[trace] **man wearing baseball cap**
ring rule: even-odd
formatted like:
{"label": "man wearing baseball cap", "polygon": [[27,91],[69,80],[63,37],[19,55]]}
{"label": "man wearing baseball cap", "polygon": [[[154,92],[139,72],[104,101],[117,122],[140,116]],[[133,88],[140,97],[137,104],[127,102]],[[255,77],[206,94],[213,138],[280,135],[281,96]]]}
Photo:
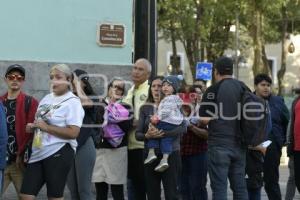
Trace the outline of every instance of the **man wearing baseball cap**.
{"label": "man wearing baseball cap", "polygon": [[13,64],[8,67],[5,74],[5,78],[4,78],[8,88],[6,94],[0,97],[2,101],[5,108],[6,119],[8,135],[7,147],[6,156],[6,163],[7,165],[4,172],[3,194],[12,181],[19,195],[23,177],[24,155],[25,148],[29,141],[32,136],[31,134],[26,132],[26,123],[33,123],[35,114],[38,105],[38,101],[32,97],[27,95],[22,92],[22,87],[25,82],[25,70],[22,66],[17,64]]}

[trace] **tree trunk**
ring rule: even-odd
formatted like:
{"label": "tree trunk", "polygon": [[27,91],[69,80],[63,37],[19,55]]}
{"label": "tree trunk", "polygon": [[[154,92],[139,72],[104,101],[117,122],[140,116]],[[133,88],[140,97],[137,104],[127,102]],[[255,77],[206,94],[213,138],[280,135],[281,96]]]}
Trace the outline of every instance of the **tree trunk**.
{"label": "tree trunk", "polygon": [[269,64],[265,49],[265,45],[262,45],[262,58],[263,64],[264,68],[263,66],[263,70],[262,72],[269,75],[271,78],[272,76],[272,72],[270,67]]}
{"label": "tree trunk", "polygon": [[192,43],[194,42],[191,40],[185,40],[187,41],[183,41],[184,46],[186,54],[190,67],[191,73],[192,73],[193,81],[195,80],[196,72],[195,68],[196,64],[197,61],[195,60],[193,52],[194,51]]}
{"label": "tree trunk", "polygon": [[205,48],[203,43],[205,43],[201,41],[200,46],[200,61],[204,61],[205,55]]}
{"label": "tree trunk", "polygon": [[281,59],[281,67],[277,74],[278,82],[278,95],[282,96],[284,91],[283,81],[286,70],[286,66],[287,50],[287,34],[288,36],[287,30],[288,24],[287,17],[287,13],[286,6],[282,6],[282,19],[283,17],[282,26],[282,32],[281,41],[282,45],[281,46],[282,50]]}
{"label": "tree trunk", "polygon": [[171,21],[170,29],[171,35],[172,52],[172,54],[171,58],[174,58],[170,60],[170,64],[171,64],[173,68],[172,69],[171,74],[178,74],[178,73],[180,69],[180,64],[177,59],[177,51],[176,40],[174,26],[173,22]]}
{"label": "tree trunk", "polygon": [[[262,14],[260,10],[256,8],[255,10],[254,11],[254,15],[252,25],[253,31],[253,35],[254,53],[253,72],[254,77],[258,74],[263,72],[264,71],[263,69],[264,67],[262,61],[262,47],[263,43],[262,34]],[[256,5],[254,6],[256,7]]]}
{"label": "tree trunk", "polygon": [[190,68],[192,74],[193,82],[195,81],[196,77],[196,63],[201,60],[200,52],[202,54],[201,48],[202,44],[200,44],[201,37],[200,32],[202,19],[203,13],[203,5],[201,0],[197,1],[194,1],[194,5],[196,9],[196,14],[194,30],[195,30],[190,38],[183,38],[185,39],[181,42],[185,45],[184,46],[187,58],[189,62]]}

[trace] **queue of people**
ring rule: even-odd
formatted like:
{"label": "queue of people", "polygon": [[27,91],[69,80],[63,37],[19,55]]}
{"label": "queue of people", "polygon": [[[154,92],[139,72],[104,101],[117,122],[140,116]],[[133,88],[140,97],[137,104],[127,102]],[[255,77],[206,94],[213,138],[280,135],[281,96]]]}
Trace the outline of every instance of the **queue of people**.
{"label": "queue of people", "polygon": [[[271,94],[272,79],[266,74],[256,75],[254,82],[255,94],[265,102],[269,111],[266,128],[267,140],[271,141],[269,146],[250,148],[244,146],[238,137],[240,133],[239,120],[234,118],[239,112],[238,106],[243,92],[242,83],[233,78],[233,63],[231,58],[221,57],[215,62],[214,71],[215,84],[207,88],[204,80],[196,80],[192,86],[182,86],[181,81],[177,76],[155,77],[149,80],[152,68],[151,63],[143,58],[137,60],[132,69],[131,76],[133,85],[126,93],[126,83],[123,78],[115,77],[108,83],[106,97],[102,99],[91,99],[95,94],[86,71],[79,69],[72,71],[67,64],[56,64],[49,70],[50,86],[50,93],[39,102],[34,98],[22,92],[22,87],[25,82],[25,69],[20,65],[12,65],[8,67],[5,76],[8,91],[0,100],[0,187],[3,194],[12,181],[20,200],[34,200],[42,187],[46,184],[48,199],[55,200],[63,199],[65,186],[70,190],[72,200],[86,200],[95,199],[92,191],[93,183],[96,190],[96,200],[108,199],[109,188],[114,200],[126,200],[124,191],[127,184],[128,200],[162,200],[161,184],[163,188],[165,200],[207,200],[209,196],[207,190],[207,175],[209,175],[213,200],[227,200],[227,179],[233,192],[233,198],[239,200],[259,200],[261,196],[261,188],[264,186],[269,199],[281,199],[279,180],[279,165],[282,147],[286,143],[289,112],[282,98]],[[292,108],[292,122],[288,139],[289,147],[289,155],[293,155],[295,184],[299,192],[300,176],[296,169],[300,164],[299,154],[298,99],[296,99]],[[216,117],[211,114],[223,109]]]}

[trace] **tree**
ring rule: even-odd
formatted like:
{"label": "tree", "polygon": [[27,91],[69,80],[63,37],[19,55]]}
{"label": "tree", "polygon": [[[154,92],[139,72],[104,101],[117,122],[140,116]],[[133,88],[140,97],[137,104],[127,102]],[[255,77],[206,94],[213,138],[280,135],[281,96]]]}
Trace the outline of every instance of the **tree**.
{"label": "tree", "polygon": [[171,59],[171,64],[175,73],[178,73],[180,68],[179,63],[176,58],[177,58],[177,50],[176,41],[179,40],[178,35],[177,23],[176,18],[178,13],[177,8],[178,10],[178,5],[174,2],[166,0],[159,0],[158,3],[158,11],[159,17],[158,24],[159,30],[163,31],[163,35],[162,37],[166,40],[171,42],[172,46],[172,55],[174,59]]}
{"label": "tree", "polygon": [[254,56],[253,63],[253,72],[254,78],[258,73],[263,73],[270,74],[270,67],[268,66],[268,62],[266,52],[265,53],[266,36],[270,33],[274,34],[273,30],[272,32],[273,27],[269,26],[268,22],[269,18],[268,17],[272,15],[278,15],[280,12],[280,4],[283,0],[263,0],[265,1],[257,0],[245,0],[246,6],[245,12],[246,18],[248,22],[245,21],[245,26],[249,29],[249,34],[253,40],[253,44],[252,44]]}
{"label": "tree", "polygon": [[[282,50],[281,59],[281,65],[280,69],[277,74],[278,82],[278,95],[283,95],[284,88],[283,83],[284,77],[286,70],[286,65],[288,50],[288,43],[289,35],[294,33],[292,32],[297,32],[300,28],[299,26],[296,26],[294,30],[294,17],[300,15],[299,8],[300,10],[300,5],[298,1],[299,0],[287,0],[282,3],[281,14],[281,19],[280,23],[277,24],[281,30],[281,46]],[[291,23],[290,28],[289,27],[289,23],[290,25]]]}
{"label": "tree", "polygon": [[158,23],[159,29],[163,34],[164,38],[172,42],[173,50],[173,55],[176,55],[174,49],[176,49],[174,40],[178,40],[182,42],[188,59],[193,78],[195,79],[195,67],[197,62],[205,60],[205,56],[204,52],[206,52],[206,60],[213,62],[217,58],[223,55],[225,50],[230,46],[230,36],[229,29],[234,20],[234,13],[230,12],[235,8],[232,4],[232,0],[220,3],[216,1],[210,0],[158,0],[159,10]]}
{"label": "tree", "polygon": [[288,24],[287,11],[287,7],[285,3],[282,7],[281,14],[282,14],[281,33],[281,47],[282,51],[281,58],[281,65],[280,69],[277,74],[278,82],[278,95],[282,95],[284,87],[283,86],[283,81],[286,70],[286,66],[287,50],[287,39],[288,35],[287,30]]}
{"label": "tree", "polygon": [[[267,56],[265,49],[265,44],[282,42],[282,64],[278,74],[279,90],[279,94],[282,94],[283,80],[286,69],[286,54],[287,56],[286,46],[288,36],[292,32],[288,25],[294,16],[300,16],[299,0],[229,0],[225,1],[215,0],[159,0],[158,5],[163,12],[159,12],[159,29],[163,34],[164,38],[172,41],[173,53],[175,56],[177,52],[175,42],[178,40],[183,43],[193,76],[195,79],[195,66],[197,62],[205,59],[212,62],[224,54],[225,50],[238,48],[243,52],[243,49],[248,49],[252,47],[254,56],[253,71],[254,76],[260,73],[265,73],[270,74],[270,69]],[[237,19],[240,25],[239,30],[242,31],[239,40],[239,47],[233,44],[234,37],[229,31],[231,26],[237,23]],[[247,36],[251,36],[252,40],[250,43]]]}

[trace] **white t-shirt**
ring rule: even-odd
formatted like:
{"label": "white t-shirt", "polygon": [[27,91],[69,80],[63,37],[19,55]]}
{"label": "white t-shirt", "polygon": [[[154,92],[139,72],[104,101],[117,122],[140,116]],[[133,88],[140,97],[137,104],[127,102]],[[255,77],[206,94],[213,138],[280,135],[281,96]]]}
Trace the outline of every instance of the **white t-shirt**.
{"label": "white t-shirt", "polygon": [[[42,118],[46,119],[48,124],[53,125],[60,127],[65,127],[68,125],[75,125],[73,126],[81,127],[84,115],[84,111],[81,104],[80,99],[71,92],[67,92],[67,93],[61,96],[55,96],[52,92],[44,97],[39,104],[37,112],[35,117],[38,117],[51,107],[53,108]],[[41,147],[32,147],[32,153],[29,162],[30,163],[36,162],[44,159],[52,155],[58,151],[68,142],[74,150],[76,150],[77,144],[76,139],[63,139],[50,134],[46,132],[42,132],[42,143]]]}

